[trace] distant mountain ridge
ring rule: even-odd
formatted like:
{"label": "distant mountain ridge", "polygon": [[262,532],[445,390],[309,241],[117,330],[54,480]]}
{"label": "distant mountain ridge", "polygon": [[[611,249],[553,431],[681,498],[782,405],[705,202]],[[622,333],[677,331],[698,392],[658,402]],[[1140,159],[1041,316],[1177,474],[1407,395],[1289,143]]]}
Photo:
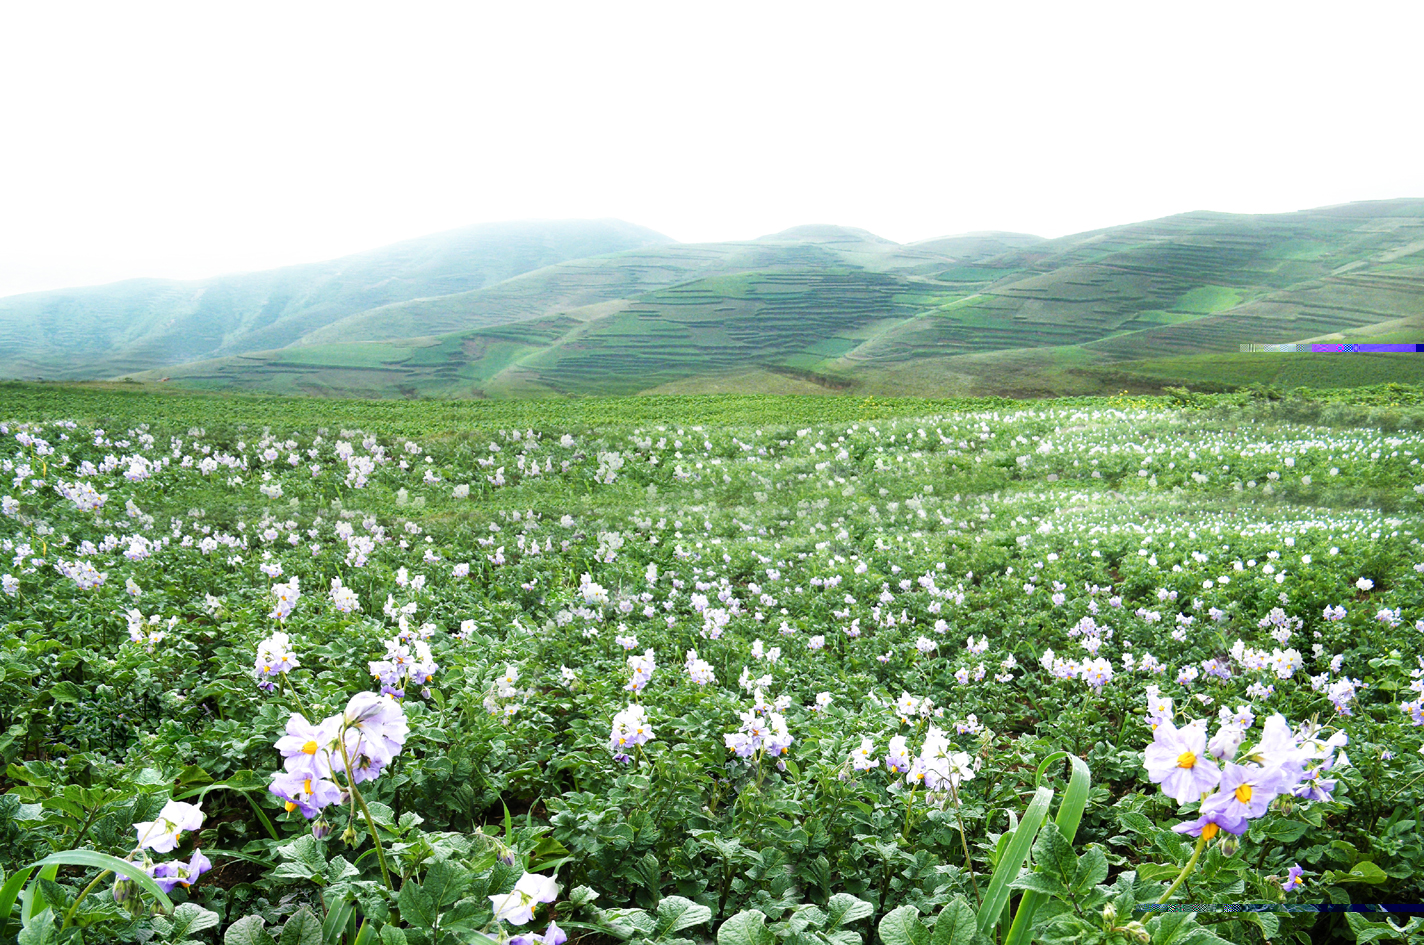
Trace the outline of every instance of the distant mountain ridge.
{"label": "distant mountain ridge", "polygon": [[[209,281],[197,305],[189,298],[147,306],[179,315],[129,317],[133,340],[100,353],[62,336],[47,340],[48,377],[126,377],[204,388],[370,397],[490,397],[652,393],[753,392],[883,395],[1043,395],[1162,389],[1166,385],[1424,383],[1424,357],[1363,354],[1327,364],[1319,357],[1239,354],[1239,345],[1332,339],[1424,341],[1424,199],[1370,202],[1272,216],[1193,212],[1050,240],[1018,233],[982,232],[900,244],[852,227],[815,223],[740,242],[683,244],[622,223],[510,225],[532,249],[517,252],[498,240],[436,256],[390,246],[333,273],[304,272],[310,294],[268,313],[287,270]],[[85,291],[92,311],[115,304],[104,288],[46,295],[49,306],[19,313],[0,298],[0,374],[32,376],[40,357],[11,358],[5,345]],[[175,289],[149,286],[150,300]],[[557,241],[538,226],[564,233]]]}

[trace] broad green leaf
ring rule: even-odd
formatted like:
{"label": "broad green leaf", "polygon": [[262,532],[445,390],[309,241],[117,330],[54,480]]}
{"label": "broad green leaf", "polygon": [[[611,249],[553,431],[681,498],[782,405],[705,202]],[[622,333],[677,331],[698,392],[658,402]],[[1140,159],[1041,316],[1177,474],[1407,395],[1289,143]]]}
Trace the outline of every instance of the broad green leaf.
{"label": "broad green leaf", "polygon": [[712,912],[710,908],[679,896],[668,896],[661,900],[657,908],[656,937],[661,938],[692,926],[704,924],[712,920]]}
{"label": "broad green leaf", "polygon": [[54,945],[57,941],[56,932],[53,917],[49,910],[44,910],[34,917],[34,921],[26,923],[25,927],[20,931],[17,941],[17,945]]}
{"label": "broad green leaf", "polygon": [[766,916],[757,910],[748,910],[736,914],[723,922],[717,933],[717,945],[771,945],[775,940],[773,933],[765,927]]}
{"label": "broad green leaf", "polygon": [[461,898],[468,884],[469,873],[459,865],[443,859],[430,864],[421,887],[430,895],[433,904],[437,910],[450,906]]}
{"label": "broad green leaf", "polygon": [[74,683],[67,681],[60,681],[50,688],[51,698],[57,703],[78,704],[86,698],[86,694]]}
{"label": "broad green leaf", "polygon": [[1109,869],[1105,854],[1095,845],[1086,850],[1078,859],[1071,886],[1075,895],[1081,895],[1106,879]]}
{"label": "broad green leaf", "polygon": [[1389,877],[1376,865],[1368,860],[1357,863],[1349,872],[1327,871],[1322,877],[1322,884],[1328,884],[1344,882],[1358,882],[1370,884],[1378,884],[1387,882]]}
{"label": "broad green leaf", "polygon": [[181,941],[197,933],[218,926],[221,920],[217,913],[208,910],[192,902],[186,902],[176,907],[172,919],[173,928],[168,937],[175,941]]}
{"label": "broad green leaf", "polygon": [[846,893],[838,893],[830,898],[827,905],[827,928],[834,929],[851,922],[873,915],[874,909],[871,904]]}
{"label": "broad green leaf", "polygon": [[308,906],[302,906],[299,910],[291,915],[284,924],[279,939],[279,945],[322,945],[322,922]]}
{"label": "broad green leaf", "polygon": [[432,929],[438,914],[430,895],[413,880],[407,880],[401,887],[398,900],[401,918],[414,928]]}
{"label": "broad green leaf", "polygon": [[1077,867],[1077,858],[1070,843],[1063,836],[1056,824],[1049,822],[1043,825],[1033,849],[1035,863],[1039,871],[1050,875],[1065,887],[1072,883]]}
{"label": "broad green leaf", "polygon": [[1102,932],[1072,913],[1065,913],[1054,916],[1035,930],[1035,941],[1047,945],[1077,945],[1081,942],[1095,940],[1095,936],[1101,936]]}
{"label": "broad green leaf", "polygon": [[1025,871],[1012,882],[1011,888],[1040,894],[1047,897],[1068,898],[1069,888],[1051,872],[1035,871]]}
{"label": "broad green leaf", "polygon": [[1386,922],[1380,923],[1371,922],[1361,913],[1346,913],[1346,920],[1354,937],[1355,942],[1359,945],[1383,939],[1395,939],[1399,937],[1399,930]]}
{"label": "broad green leaf", "polygon": [[228,927],[224,935],[224,945],[272,945],[273,941],[271,937],[263,928],[265,921],[262,916],[255,914],[250,914],[239,919]]}
{"label": "broad green leaf", "polygon": [[972,945],[978,933],[976,917],[972,908],[961,896],[945,905],[940,912],[933,929],[931,945]]}
{"label": "broad green leaf", "polygon": [[929,945],[930,931],[919,918],[918,910],[914,906],[906,905],[897,908],[888,913],[881,919],[878,930],[883,945]]}

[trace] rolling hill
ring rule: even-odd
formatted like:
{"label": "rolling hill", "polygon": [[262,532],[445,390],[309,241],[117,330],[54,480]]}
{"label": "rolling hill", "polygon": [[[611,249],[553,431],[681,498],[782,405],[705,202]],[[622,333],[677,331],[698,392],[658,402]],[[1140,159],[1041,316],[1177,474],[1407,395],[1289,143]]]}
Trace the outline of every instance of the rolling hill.
{"label": "rolling hill", "polygon": [[514,223],[476,226],[428,236],[328,262],[195,281],[133,280],[111,285],[0,297],[0,377],[89,378],[107,376],[237,353],[283,347],[341,318],[383,305],[477,289],[555,263],[666,242],[669,238],[617,220]]}
{"label": "rolling hill", "polygon": [[[1043,395],[1155,389],[1183,383],[1214,389],[1255,382],[1323,386],[1424,380],[1424,358],[1412,355],[1240,355],[1240,344],[1371,338],[1424,341],[1424,199],[1359,203],[1279,215],[1186,214],[1049,240],[1014,233],[978,233],[902,245],[854,228],[813,224],[742,242],[706,244],[649,243],[588,258],[569,258],[460,291],[400,299],[343,314],[302,331],[294,318],[273,323],[287,333],[281,345],[233,348],[221,356],[131,374],[133,379],[207,388],[386,397],[498,397],[730,391],[934,395]],[[88,369],[97,377],[112,360]]]}

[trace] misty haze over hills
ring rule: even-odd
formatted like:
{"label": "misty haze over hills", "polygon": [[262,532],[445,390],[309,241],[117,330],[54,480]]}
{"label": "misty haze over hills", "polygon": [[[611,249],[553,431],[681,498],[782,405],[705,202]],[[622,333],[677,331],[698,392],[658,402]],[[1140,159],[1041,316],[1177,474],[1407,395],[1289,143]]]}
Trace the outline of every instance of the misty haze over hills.
{"label": "misty haze over hills", "polygon": [[1049,240],[1023,234],[977,233],[901,245],[849,226],[807,225],[748,241],[688,245],[622,221],[549,221],[482,225],[417,239],[328,262],[194,281],[142,280],[0,298],[0,377],[92,380],[125,377],[192,387],[358,396],[515,396],[741,391],[878,394],[1090,393],[1122,386],[1363,383],[1424,380],[1424,358],[1350,355],[1345,371],[1322,356],[1239,355],[1239,345],[1343,338],[1424,341],[1424,200],[1395,200],[1263,216],[1192,213]]}

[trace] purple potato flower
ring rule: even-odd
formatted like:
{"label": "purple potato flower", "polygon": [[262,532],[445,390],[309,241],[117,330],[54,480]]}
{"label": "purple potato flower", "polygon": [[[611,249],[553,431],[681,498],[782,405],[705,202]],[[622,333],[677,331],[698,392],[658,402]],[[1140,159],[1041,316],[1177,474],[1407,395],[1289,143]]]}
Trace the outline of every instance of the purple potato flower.
{"label": "purple potato flower", "polygon": [[1144,765],[1152,782],[1161,784],[1164,793],[1181,803],[1200,800],[1202,795],[1216,786],[1221,777],[1221,772],[1206,750],[1205,724],[1195,723],[1179,729],[1169,720],[1163,720],[1154,731],[1154,742],[1145,749]]}

